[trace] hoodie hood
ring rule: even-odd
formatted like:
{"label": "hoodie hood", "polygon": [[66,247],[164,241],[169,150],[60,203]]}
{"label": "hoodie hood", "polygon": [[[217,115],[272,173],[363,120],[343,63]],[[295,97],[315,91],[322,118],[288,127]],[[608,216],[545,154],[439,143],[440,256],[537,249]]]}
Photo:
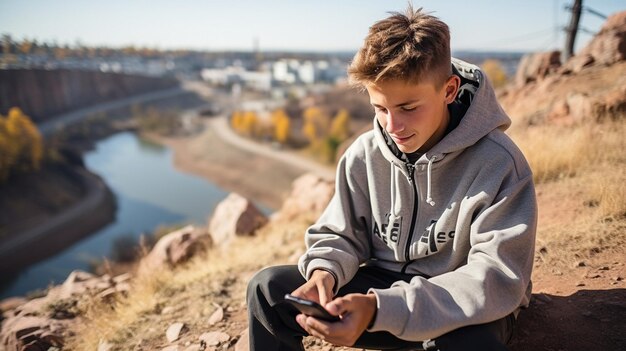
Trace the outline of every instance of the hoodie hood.
{"label": "hoodie hood", "polygon": [[[495,129],[506,130],[512,122],[498,103],[492,85],[478,66],[453,58],[452,63],[453,73],[461,78],[459,91],[453,104],[455,109],[465,111],[459,125],[422,156],[416,163],[429,163],[434,156],[435,160],[442,160],[446,154],[460,151],[474,144]],[[402,167],[409,159],[400,151],[374,117],[374,132],[378,143],[385,157],[391,162]]]}
{"label": "hoodie hood", "polygon": [[[446,155],[461,151],[474,144],[491,132],[496,129],[506,130],[510,125],[511,121],[498,103],[493,89],[489,81],[479,67],[461,60],[452,58],[452,73],[460,77],[461,83],[455,100],[449,107],[457,113],[463,114],[459,125],[428,151],[418,159],[415,165],[427,163],[426,203],[434,207],[436,203],[432,196],[432,171],[435,162],[442,161]],[[412,174],[412,167],[406,154],[401,151],[374,117],[374,128],[375,138],[385,158],[397,167],[391,167],[391,177],[395,180],[395,173],[401,170],[408,179]],[[396,184],[392,181],[390,192],[393,196],[396,192]],[[395,197],[391,197],[392,208],[396,208]]]}

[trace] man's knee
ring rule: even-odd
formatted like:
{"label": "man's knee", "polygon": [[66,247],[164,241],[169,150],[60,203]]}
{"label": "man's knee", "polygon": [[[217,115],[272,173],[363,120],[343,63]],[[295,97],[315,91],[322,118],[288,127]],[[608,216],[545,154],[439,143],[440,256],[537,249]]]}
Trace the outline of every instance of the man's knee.
{"label": "man's knee", "polygon": [[284,295],[294,290],[304,282],[304,280],[295,265],[289,265],[285,266],[273,266],[264,268],[255,274],[249,281],[247,289],[247,296],[248,304],[255,297],[262,294],[268,302],[272,305],[282,300]]}

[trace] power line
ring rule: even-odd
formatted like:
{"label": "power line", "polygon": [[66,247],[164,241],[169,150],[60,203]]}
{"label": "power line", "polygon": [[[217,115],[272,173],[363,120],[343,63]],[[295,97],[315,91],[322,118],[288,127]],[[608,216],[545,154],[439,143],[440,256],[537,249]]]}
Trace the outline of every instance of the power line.
{"label": "power line", "polygon": [[[608,16],[602,13],[587,6],[583,6],[582,9],[582,11],[587,12],[601,18],[602,19],[606,20],[608,17]],[[567,5],[563,7],[570,12],[573,8],[572,6]]]}
{"label": "power line", "polygon": [[511,37],[497,39],[489,42],[480,43],[474,45],[479,46],[496,46],[504,44],[511,44],[511,41],[515,41],[517,42],[531,40],[544,37],[546,33],[547,34],[554,33],[555,29],[558,30],[558,26],[556,27],[544,28],[544,29],[533,32],[515,36]]}

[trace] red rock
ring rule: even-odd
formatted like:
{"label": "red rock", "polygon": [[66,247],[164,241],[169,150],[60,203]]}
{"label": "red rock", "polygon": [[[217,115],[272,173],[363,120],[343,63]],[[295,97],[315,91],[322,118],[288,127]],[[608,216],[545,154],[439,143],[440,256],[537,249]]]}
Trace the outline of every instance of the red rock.
{"label": "red rock", "polygon": [[218,305],[216,305],[217,308],[212,314],[209,318],[208,322],[210,326],[214,325],[222,320],[224,316],[224,312],[222,307]]}
{"label": "red rock", "polygon": [[249,351],[249,337],[248,328],[246,328],[240,335],[240,337],[235,346],[235,351]]}
{"label": "red rock", "polygon": [[198,230],[190,225],[168,234],[161,238],[147,256],[141,260],[138,271],[138,275],[149,274],[155,270],[166,268],[171,268],[189,259],[197,252],[203,249],[210,242],[210,238],[204,230]]}
{"label": "red rock", "polygon": [[312,220],[317,219],[321,214],[328,204],[334,193],[334,186],[333,182],[325,180],[317,175],[311,174],[305,174],[296,179],[293,183],[291,193],[285,201],[280,211],[273,216],[271,220],[291,220],[299,216],[306,214]]}
{"label": "red rock", "polygon": [[564,66],[564,68],[575,72],[578,72],[586,67],[593,65],[610,65],[622,61],[626,59],[626,10],[612,15],[606,20],[601,29],[594,37],[587,46],[569,60]]}
{"label": "red rock", "polygon": [[260,212],[249,200],[236,193],[231,193],[228,197],[217,205],[209,223],[209,231],[211,236],[215,243],[222,246],[228,244],[236,236],[240,236],[253,235],[255,231],[267,222],[267,217]]}
{"label": "red rock", "polygon": [[199,340],[203,340],[207,345],[208,346],[216,346],[220,344],[229,340],[230,340],[230,336],[224,332],[214,331],[215,332],[211,332],[203,333],[199,338]]}
{"label": "red rock", "polygon": [[550,52],[543,52],[528,54],[523,56],[518,66],[515,81],[517,86],[522,86],[530,82],[539,80],[552,73],[557,71],[561,64],[560,59],[560,51],[552,51]]}
{"label": "red rock", "polygon": [[168,328],[166,332],[166,337],[169,343],[178,340],[179,336],[185,325],[184,326],[184,323],[177,322],[179,323],[174,323],[168,327]]}
{"label": "red rock", "polygon": [[62,332],[66,329],[63,323],[43,317],[29,316],[15,316],[3,321],[0,333],[0,349],[13,350],[40,349],[46,350],[53,346],[61,346],[63,342]]}

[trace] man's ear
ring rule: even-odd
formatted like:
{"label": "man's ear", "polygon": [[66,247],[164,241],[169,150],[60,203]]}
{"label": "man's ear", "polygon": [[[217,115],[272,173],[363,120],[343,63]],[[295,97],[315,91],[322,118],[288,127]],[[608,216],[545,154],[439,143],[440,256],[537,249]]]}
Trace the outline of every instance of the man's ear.
{"label": "man's ear", "polygon": [[450,104],[451,103],[455,100],[460,84],[460,78],[456,75],[452,75],[447,81],[445,84],[445,98],[446,104]]}

